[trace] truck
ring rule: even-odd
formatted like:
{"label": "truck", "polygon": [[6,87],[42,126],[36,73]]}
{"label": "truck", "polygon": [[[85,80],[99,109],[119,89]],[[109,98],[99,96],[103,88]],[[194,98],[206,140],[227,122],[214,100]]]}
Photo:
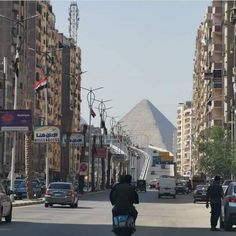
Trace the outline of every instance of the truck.
{"label": "truck", "polygon": [[171,197],[176,198],[176,180],[174,176],[162,175],[159,179],[158,190],[159,190],[158,194],[158,198],[161,198],[161,196],[173,196]]}

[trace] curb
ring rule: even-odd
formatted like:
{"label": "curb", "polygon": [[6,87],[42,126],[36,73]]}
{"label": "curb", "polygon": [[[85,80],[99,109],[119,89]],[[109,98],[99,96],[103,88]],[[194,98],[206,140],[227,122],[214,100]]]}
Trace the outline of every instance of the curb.
{"label": "curb", "polygon": [[44,203],[44,199],[40,200],[34,201],[29,201],[23,202],[25,201],[21,202],[13,202],[12,205],[14,207],[24,206],[33,205],[40,204]]}

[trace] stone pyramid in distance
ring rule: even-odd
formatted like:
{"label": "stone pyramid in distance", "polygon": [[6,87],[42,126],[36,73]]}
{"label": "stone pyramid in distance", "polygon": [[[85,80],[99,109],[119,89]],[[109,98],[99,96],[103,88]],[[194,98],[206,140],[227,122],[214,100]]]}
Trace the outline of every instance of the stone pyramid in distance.
{"label": "stone pyramid in distance", "polygon": [[176,140],[176,128],[157,108],[148,100],[145,99],[140,102],[129,112],[121,119],[123,129],[127,131],[130,136],[133,143],[137,143],[141,147],[147,147],[148,145],[152,145],[156,147],[165,149],[173,153],[175,152]]}

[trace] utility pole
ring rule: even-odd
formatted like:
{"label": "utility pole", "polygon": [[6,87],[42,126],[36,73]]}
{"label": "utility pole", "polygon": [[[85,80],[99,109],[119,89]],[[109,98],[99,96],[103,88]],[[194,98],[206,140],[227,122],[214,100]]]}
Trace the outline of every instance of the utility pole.
{"label": "utility pole", "polygon": [[[7,109],[6,101],[7,93],[6,87],[7,75],[7,57],[4,57],[3,60],[3,76],[2,93],[3,98],[2,103],[2,109]],[[6,157],[6,133],[4,132],[2,132],[2,163],[2,172],[4,177],[5,177],[5,173]]]}
{"label": "utility pole", "polygon": [[[105,104],[105,102],[107,102],[111,101],[111,99],[109,100],[95,100],[99,102],[100,102],[98,108],[101,120],[100,127],[102,131],[100,138],[100,143],[101,149],[103,146],[103,136],[104,134],[107,135],[107,130],[105,125],[106,115],[106,110],[113,108],[111,107],[107,108]],[[101,188],[104,189],[105,187],[105,177],[106,179],[105,172],[105,159],[103,158],[101,158],[102,174]]]}

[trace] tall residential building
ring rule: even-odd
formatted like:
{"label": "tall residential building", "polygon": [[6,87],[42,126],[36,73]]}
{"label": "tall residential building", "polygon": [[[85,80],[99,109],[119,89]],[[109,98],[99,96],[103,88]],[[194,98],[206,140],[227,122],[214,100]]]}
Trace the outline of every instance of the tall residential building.
{"label": "tall residential building", "polygon": [[232,125],[233,85],[232,81],[233,71],[233,26],[230,20],[231,10],[233,6],[233,1],[220,1],[212,0],[212,6],[208,7],[205,17],[198,30],[196,40],[196,45],[193,80],[193,125],[193,141],[192,148],[193,168],[195,173],[197,173],[197,160],[201,158],[196,145],[198,141],[206,139],[208,136],[208,129],[213,126],[219,126],[231,129],[233,132]]}
{"label": "tall residential building", "polygon": [[177,173],[181,176],[191,176],[192,170],[192,159],[191,144],[192,140],[191,138],[192,132],[191,133],[192,120],[192,105],[190,101],[183,103],[179,103],[177,111],[177,150],[176,161]]}
{"label": "tall residential building", "polygon": [[[48,125],[60,127],[63,134],[64,128],[62,124],[65,120],[70,128],[67,132],[79,132],[80,114],[80,95],[81,53],[80,48],[71,43],[71,39],[63,39],[55,28],[55,23],[56,19],[50,1],[0,1],[0,13],[16,21],[18,14],[21,20],[36,15],[38,17],[24,21],[24,28],[20,28],[20,35],[22,36],[20,56],[20,68],[18,88],[18,109],[31,109],[33,113],[33,127]],[[13,109],[14,84],[14,73],[12,64],[10,63],[14,58],[15,53],[16,37],[15,30],[12,30],[13,23],[0,18],[0,64],[4,55],[9,59],[8,70],[8,79],[6,83],[7,88],[6,103],[8,105],[4,108]],[[61,178],[61,174],[63,166],[61,159],[61,143],[49,143],[47,153],[49,160],[50,178]],[[44,173],[45,169],[46,144],[33,143],[33,172]],[[4,138],[6,141],[4,146],[0,144],[0,166],[3,166],[8,174],[10,167],[12,140],[11,134],[6,133]],[[24,172],[24,134],[18,134],[17,143],[17,148],[16,171]],[[70,153],[66,153],[65,158],[75,160],[73,164],[75,170],[78,165],[80,151],[76,148],[70,148]],[[34,87],[35,83],[47,77],[47,97],[44,89],[35,92]],[[65,61],[67,61],[69,66],[65,72]],[[69,166],[68,168],[65,175],[69,175]],[[69,56],[64,52],[69,49]],[[68,102],[63,101],[67,96]],[[64,42],[69,41],[69,46]],[[66,112],[68,107],[71,112]],[[64,92],[68,91],[68,96]],[[0,86],[0,93],[2,94]]]}

